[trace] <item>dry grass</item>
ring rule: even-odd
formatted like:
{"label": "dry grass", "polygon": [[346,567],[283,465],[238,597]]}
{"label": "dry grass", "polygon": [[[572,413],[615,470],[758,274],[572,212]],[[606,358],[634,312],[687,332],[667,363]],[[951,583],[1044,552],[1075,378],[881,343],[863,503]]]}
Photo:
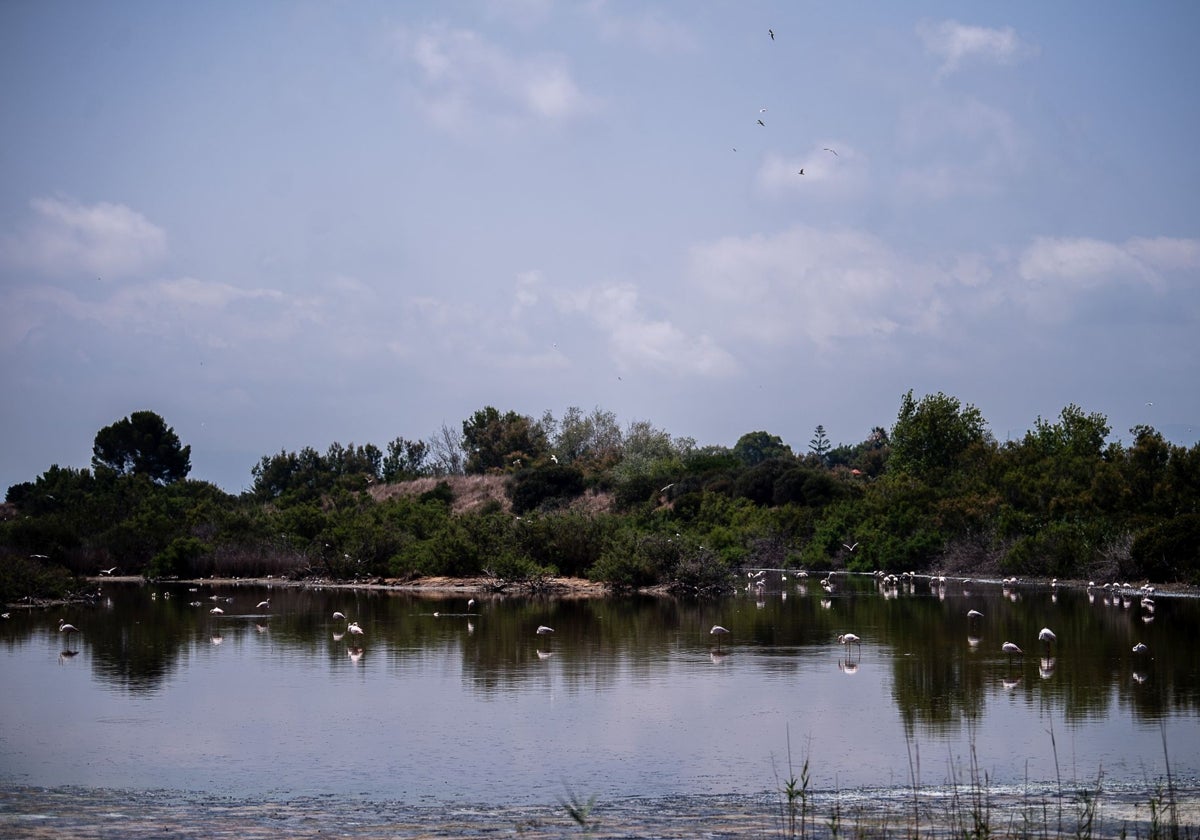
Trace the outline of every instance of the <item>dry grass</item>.
{"label": "dry grass", "polygon": [[[452,512],[457,515],[474,512],[491,502],[497,503],[504,512],[512,513],[511,501],[504,490],[508,477],[499,475],[473,475],[422,478],[403,482],[373,485],[368,491],[377,503],[396,497],[421,495],[433,490],[441,482],[448,484],[453,494]],[[612,508],[612,494],[588,492],[572,502],[570,509],[592,514],[609,512]]]}

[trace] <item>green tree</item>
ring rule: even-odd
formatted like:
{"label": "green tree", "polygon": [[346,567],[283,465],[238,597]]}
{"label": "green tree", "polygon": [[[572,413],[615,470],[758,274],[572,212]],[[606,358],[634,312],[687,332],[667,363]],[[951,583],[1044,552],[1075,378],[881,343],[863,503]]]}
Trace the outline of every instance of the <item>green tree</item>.
{"label": "green tree", "polygon": [[466,471],[475,474],[493,471],[504,471],[535,459],[546,451],[546,439],[541,427],[530,418],[510,410],[502,415],[495,407],[488,406],[477,411],[467,420],[463,421],[463,443],[467,452]]}
{"label": "green tree", "polygon": [[166,424],[162,417],[152,411],[136,411],[126,418],[103,428],[95,435],[92,464],[97,472],[110,471],[119,475],[144,475],[159,484],[169,484],[185,478],[190,471],[190,446],[183,446],[174,430]]}
{"label": "green tree", "polygon": [[832,447],[832,445],[827,436],[823,425],[818,424],[814,432],[814,437],[810,440],[809,447],[810,452],[818,458],[824,463]]}
{"label": "green tree", "polygon": [[779,436],[770,434],[765,431],[756,431],[742,435],[735,444],[733,448],[733,453],[745,466],[752,467],[771,459],[795,457],[792,451],[782,440]]}
{"label": "green tree", "polygon": [[911,389],[902,398],[900,411],[891,435],[890,466],[896,470],[926,477],[936,477],[953,470],[972,445],[988,442],[990,438],[985,421],[978,409],[970,405],[961,406],[957,399],[939,392],[935,395],[927,395],[917,402]]}
{"label": "green tree", "polygon": [[429,470],[427,462],[430,452],[429,445],[422,441],[408,441],[401,436],[387,444],[387,452],[382,461],[382,479],[391,482],[416,478],[427,474]]}

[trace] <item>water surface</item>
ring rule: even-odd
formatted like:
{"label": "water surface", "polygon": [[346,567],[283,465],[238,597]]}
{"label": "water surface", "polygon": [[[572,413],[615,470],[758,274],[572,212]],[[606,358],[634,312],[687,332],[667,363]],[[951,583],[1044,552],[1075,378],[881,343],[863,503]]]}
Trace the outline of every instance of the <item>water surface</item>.
{"label": "water surface", "polygon": [[[558,802],[567,789],[608,800],[637,797],[757,795],[772,790],[808,758],[813,790],[936,786],[985,777],[996,789],[1089,784],[1150,788],[1170,770],[1177,785],[1195,785],[1200,772],[1200,605],[1193,599],[1156,597],[1152,613],[1137,596],[988,583],[932,585],[927,579],[891,589],[866,578],[837,577],[834,591],[772,571],[762,586],[716,602],[647,598],[553,599],[456,594],[249,586],[105,584],[100,607],[14,614],[0,626],[4,702],[0,709],[0,782],[12,785],[163,789],[253,797],[352,795],[412,804]],[[1000,651],[1004,640],[1020,644],[1025,655],[1010,658]],[[1036,640],[1043,625],[1058,635],[1049,650]],[[364,628],[361,636],[348,634],[337,610]],[[60,617],[81,628],[77,636],[58,633]],[[840,646],[837,636],[852,630],[862,646]],[[715,623],[731,631],[719,639],[708,632]]]}

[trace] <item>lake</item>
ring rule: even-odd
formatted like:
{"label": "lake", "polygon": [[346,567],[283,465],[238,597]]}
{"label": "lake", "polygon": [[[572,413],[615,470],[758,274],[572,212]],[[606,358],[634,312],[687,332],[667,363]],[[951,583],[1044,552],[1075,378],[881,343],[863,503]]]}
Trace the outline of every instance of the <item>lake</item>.
{"label": "lake", "polygon": [[[774,791],[807,760],[814,792],[945,786],[985,779],[996,791],[1096,786],[1151,790],[1171,772],[1174,785],[1195,790],[1200,773],[1200,600],[1156,595],[1144,606],[1141,594],[995,582],[907,580],[890,587],[869,576],[836,575],[829,593],[817,581],[769,571],[735,595],[710,602],[648,597],[568,598],[469,594],[287,586],[104,583],[98,607],[13,612],[0,625],[0,781],[3,785],[188,791],[213,796],[374,798],[416,806],[556,803],[569,793],[609,801],[632,798],[757,796]],[[1058,636],[1049,649],[1037,639],[1042,626]],[[77,635],[58,632],[59,618],[79,627]],[[1006,640],[1024,648],[1020,657],[1001,652]],[[838,644],[847,631],[860,636],[859,645]],[[363,634],[346,633],[348,620],[358,622]]]}

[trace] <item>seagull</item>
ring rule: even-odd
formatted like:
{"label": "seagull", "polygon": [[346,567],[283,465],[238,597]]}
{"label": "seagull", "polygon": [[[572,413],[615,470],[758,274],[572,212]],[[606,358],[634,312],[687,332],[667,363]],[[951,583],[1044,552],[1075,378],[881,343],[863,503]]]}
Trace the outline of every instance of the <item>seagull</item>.
{"label": "seagull", "polygon": [[768,30],[771,40],[775,40],[775,33],[773,32],[773,28]]}
{"label": "seagull", "polygon": [[765,124],[763,120],[762,119],[758,119],[757,122],[760,126],[764,126],[765,128]]}
{"label": "seagull", "polygon": [[805,174],[803,168],[801,168],[798,172],[799,175],[803,175]]}
{"label": "seagull", "polygon": [[99,573],[103,576],[110,576],[116,572],[119,568],[115,566],[108,569],[101,569]]}
{"label": "seagull", "polygon": [[836,150],[833,149],[825,146],[823,150],[833,153],[835,156],[839,156]]}
{"label": "seagull", "polygon": [[550,458],[551,462],[555,464],[559,463],[557,456],[551,453]]}
{"label": "seagull", "polygon": [[764,107],[759,110],[759,113],[765,113],[769,110],[768,109]]}
{"label": "seagull", "polygon": [[857,542],[851,544],[847,544],[843,543],[843,547],[852,552],[856,549],[859,543]]}

